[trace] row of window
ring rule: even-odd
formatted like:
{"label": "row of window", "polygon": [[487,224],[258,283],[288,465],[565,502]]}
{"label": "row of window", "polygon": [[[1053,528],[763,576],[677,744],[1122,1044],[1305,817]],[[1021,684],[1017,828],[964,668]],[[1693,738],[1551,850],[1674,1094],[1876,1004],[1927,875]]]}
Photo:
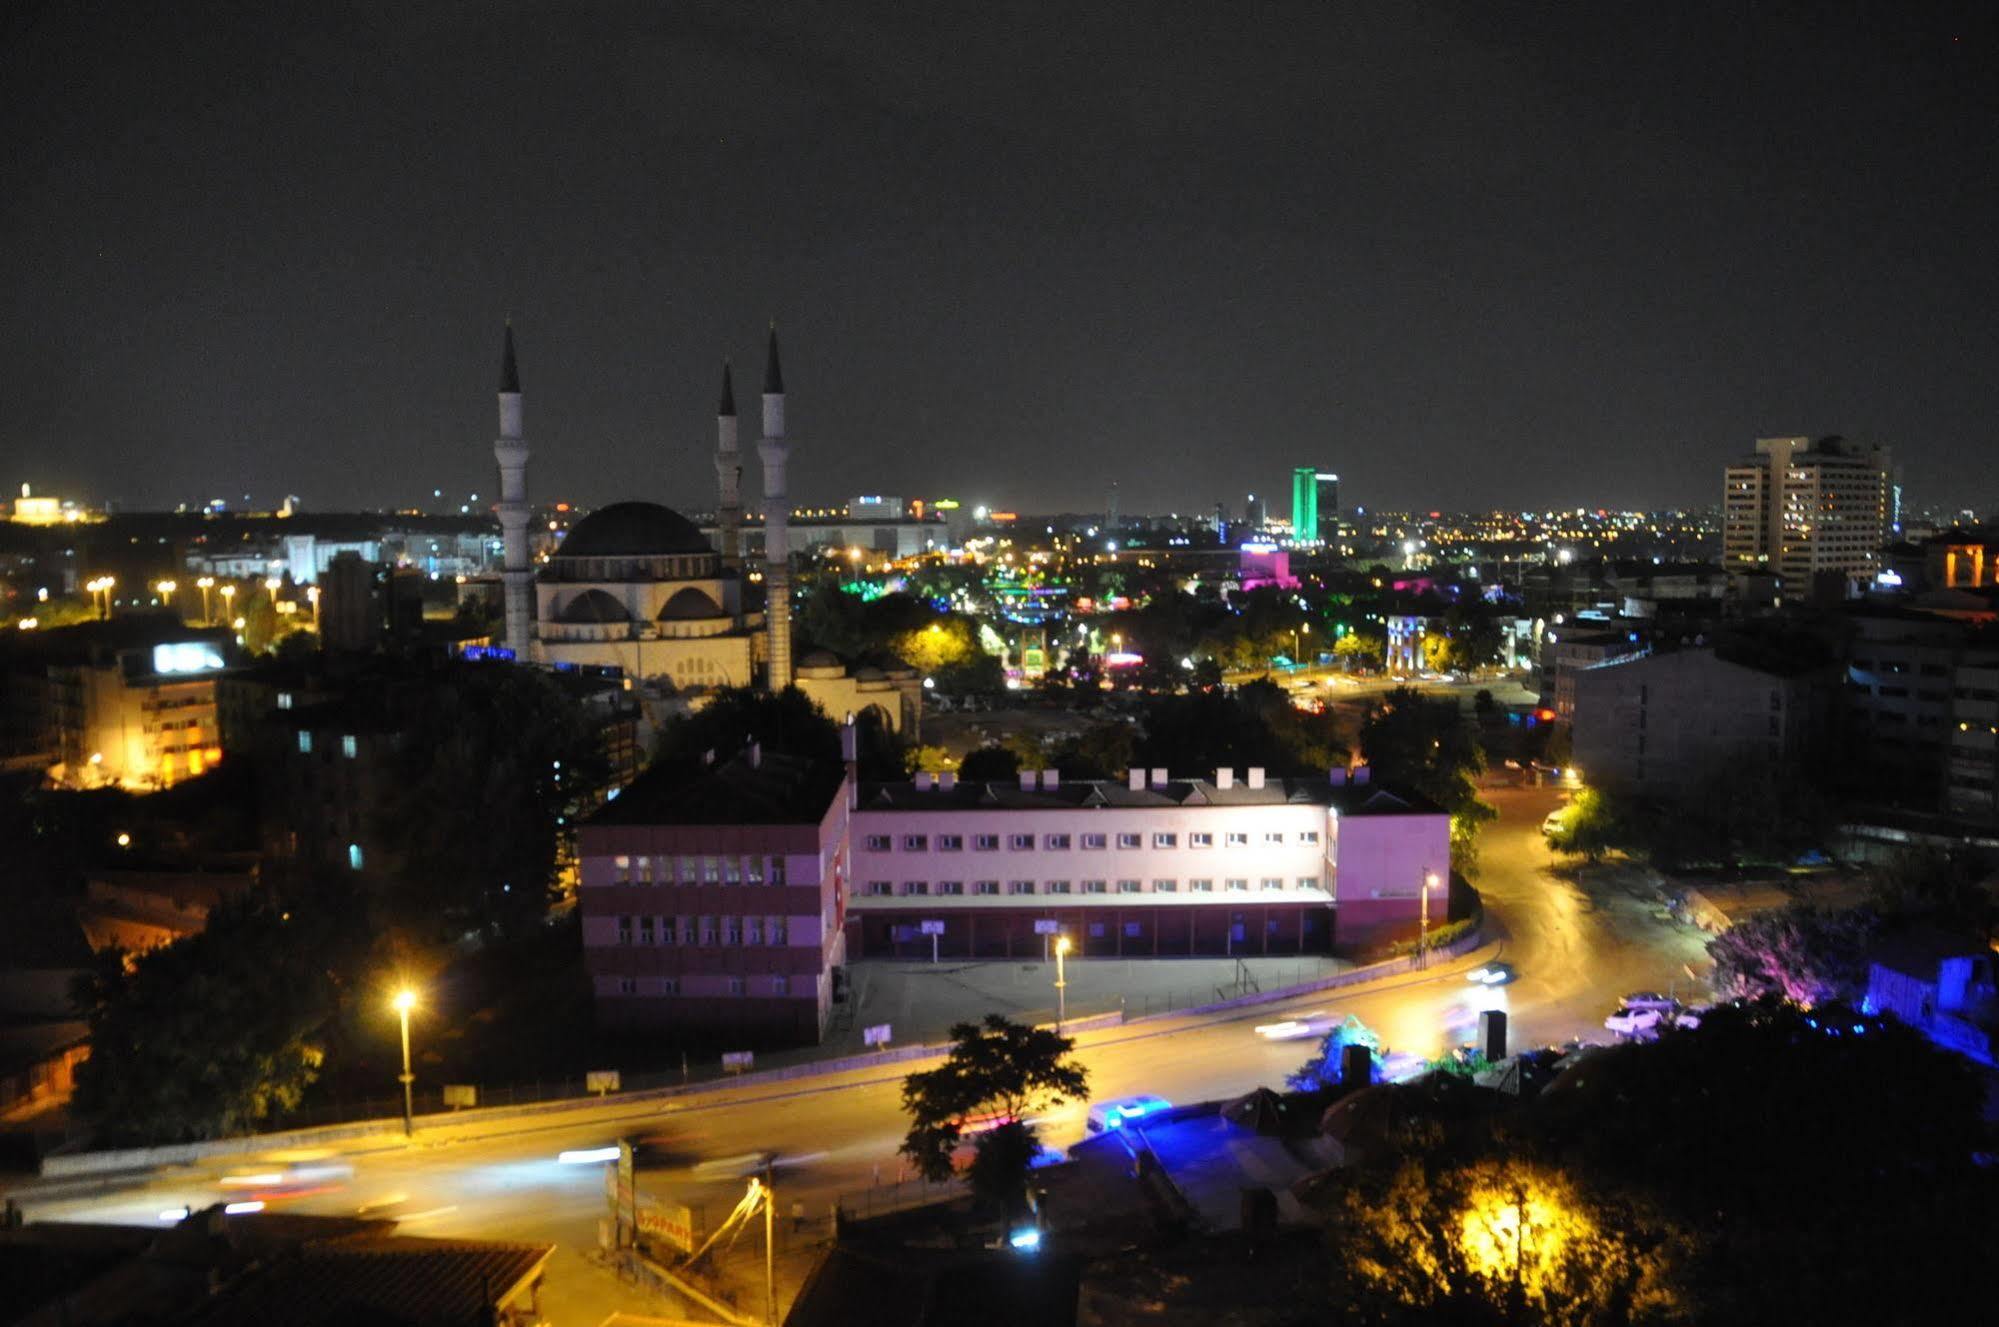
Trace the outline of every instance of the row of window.
{"label": "row of window", "polygon": [[[1079,840],[1082,850],[1105,850],[1114,836],[1102,833],[1087,833],[1072,836],[1068,833],[1016,833],[1007,835],[977,834],[970,836],[973,851],[999,851],[1003,837],[1008,851],[1067,851]],[[900,837],[901,852],[927,852],[932,850],[932,835],[911,833]],[[958,852],[966,848],[966,836],[958,834],[935,835],[935,851]],[[894,835],[869,835],[864,838],[868,851],[889,852],[898,848]],[[1121,832],[1114,835],[1117,849],[1134,850],[1145,847],[1145,834]],[[1178,848],[1181,835],[1176,832],[1153,832],[1150,845],[1156,849]],[[1216,836],[1213,832],[1197,831],[1186,834],[1188,847],[1207,848],[1216,846]],[[1252,840],[1248,832],[1228,831],[1222,835],[1223,847],[1247,848]],[[1280,846],[1292,840],[1284,831],[1266,831],[1259,836],[1264,845]],[[1294,837],[1297,843],[1316,844],[1320,841],[1319,831],[1301,831]]]}
{"label": "row of window", "polygon": [[626,915],[617,917],[617,936],[619,945],[670,946],[781,946],[787,944],[787,926],[785,917],[703,916],[699,917],[635,916]]}
{"label": "row of window", "polygon": [[[1065,895],[1077,892],[1087,895],[1157,893],[1178,893],[1181,883],[1177,878],[1151,879],[1149,892],[1141,879],[1088,879],[1080,881],[1080,890],[1073,888],[1074,882],[1064,879],[1039,881],[1027,879],[1005,881],[1005,893],[1009,895]],[[957,896],[999,896],[1002,892],[1000,880],[971,881],[969,892],[965,881],[950,880],[937,882],[921,881],[902,881],[899,891],[893,881],[876,880],[865,883],[864,894],[875,897],[904,896]],[[1194,878],[1185,882],[1189,893],[1213,893],[1217,882],[1211,878]],[[1250,878],[1225,878],[1222,882],[1223,892],[1249,892],[1253,884]],[[1256,882],[1262,891],[1282,891],[1287,885],[1283,877],[1265,877]],[[1294,886],[1300,890],[1317,890],[1320,886],[1320,876],[1297,876]]]}
{"label": "row of window", "polygon": [[[353,735],[342,735],[340,741],[340,749],[343,757],[350,760],[358,757],[358,739]],[[308,730],[300,730],[297,735],[298,751],[302,754],[311,754],[314,749],[313,733]]]}
{"label": "row of window", "polygon": [[784,858],[780,856],[683,856],[618,856],[613,859],[615,883],[651,885],[734,884],[785,884]]}
{"label": "row of window", "polygon": [[[682,993],[680,980],[675,977],[657,977],[646,979],[654,988],[646,994],[678,996]],[[787,976],[775,975],[764,979],[769,989],[759,993],[774,996],[789,996],[791,983]],[[618,995],[635,996],[641,994],[638,978],[624,977],[618,979]],[[748,983],[744,977],[729,977],[727,983],[726,994],[739,997],[748,994]]]}

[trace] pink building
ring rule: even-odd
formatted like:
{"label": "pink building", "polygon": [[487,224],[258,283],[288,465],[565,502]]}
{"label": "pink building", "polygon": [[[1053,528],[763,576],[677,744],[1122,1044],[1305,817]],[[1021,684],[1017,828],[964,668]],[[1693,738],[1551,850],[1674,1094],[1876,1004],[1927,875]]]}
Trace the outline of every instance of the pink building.
{"label": "pink building", "polygon": [[1323,779],[1271,779],[1254,769],[1215,771],[1211,779],[1171,778],[1165,769],[1130,771],[1126,781],[1062,781],[1054,771],[1023,771],[1017,783],[962,783],[947,775],[861,787],[850,827],[854,897],[848,918],[847,951],[855,957],[929,956],[934,935],[940,956],[1039,959],[1053,934],[1067,934],[1083,955],[1135,957],[1295,954],[1361,946],[1415,931],[1424,879],[1434,877],[1433,918],[1443,919],[1449,864],[1449,819],[1439,808],[1338,771]]}
{"label": "pink building", "polygon": [[1272,543],[1258,542],[1241,544],[1239,551],[1239,574],[1244,592],[1267,586],[1296,590],[1302,582],[1289,571],[1289,552]]}
{"label": "pink building", "polygon": [[816,1042],[823,1032],[832,1002],[832,971],[844,961],[848,821],[852,782],[842,767],[775,755],[763,757],[755,750],[690,778],[683,770],[654,769],[637,780],[578,829],[584,954],[600,1020],[609,1027],[667,1027],[709,1034],[738,1033],[748,1041]]}

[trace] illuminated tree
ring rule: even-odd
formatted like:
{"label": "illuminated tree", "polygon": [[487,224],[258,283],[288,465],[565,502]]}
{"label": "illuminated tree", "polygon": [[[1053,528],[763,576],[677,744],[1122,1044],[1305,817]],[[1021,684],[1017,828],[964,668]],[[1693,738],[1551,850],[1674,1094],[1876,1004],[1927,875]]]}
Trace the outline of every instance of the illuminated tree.
{"label": "illuminated tree", "polygon": [[1867,951],[1881,930],[1878,916],[1868,909],[1829,909],[1802,902],[1745,918],[1711,940],[1707,947],[1715,965],[1713,981],[1718,992],[1730,998],[1751,998],[1771,994],[1807,1006],[1835,999],[1857,1000],[1864,991],[1867,974]]}
{"label": "illuminated tree", "polygon": [[1012,1212],[1022,1198],[1029,1168],[1038,1148],[1038,1134],[1030,1118],[1035,1112],[1087,1097],[1088,1071],[1068,1058],[1075,1042],[1049,1029],[1022,1025],[993,1013],[980,1024],[958,1024],[951,1029],[953,1046],[947,1060],[936,1069],[911,1074],[903,1080],[902,1105],[911,1122],[901,1151],[928,1180],[950,1178],[967,1121],[999,1121],[996,1126],[977,1133],[969,1175],[977,1193]]}
{"label": "illuminated tree", "polygon": [[1385,1175],[1358,1175],[1342,1192],[1328,1229],[1337,1255],[1333,1259],[1335,1320],[1352,1323],[1552,1324],[1561,1327],[1692,1321],[1677,1287],[1686,1242],[1656,1215],[1633,1203],[1612,1203],[1586,1193],[1559,1170],[1524,1161],[1487,1159],[1460,1165],[1408,1162]]}

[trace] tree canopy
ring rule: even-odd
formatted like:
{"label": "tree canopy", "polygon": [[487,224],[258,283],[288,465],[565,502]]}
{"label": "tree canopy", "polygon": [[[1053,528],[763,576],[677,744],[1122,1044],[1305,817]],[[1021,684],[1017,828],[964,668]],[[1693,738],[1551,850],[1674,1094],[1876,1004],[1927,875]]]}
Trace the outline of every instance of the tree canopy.
{"label": "tree canopy", "polygon": [[134,958],[116,950],[107,952],[76,993],[91,1025],[91,1055],[78,1069],[74,1106],[106,1142],[148,1142],[199,1139],[252,1131],[297,1106],[324,1057],[318,1032],[333,1012],[335,993],[327,962],[327,918],[293,914],[275,903],[253,898],[223,903],[211,912],[204,931]]}
{"label": "tree canopy", "polygon": [[1454,699],[1433,699],[1405,685],[1389,692],[1365,719],[1360,734],[1361,749],[1376,778],[1390,786],[1413,791],[1436,803],[1451,815],[1452,861],[1457,872],[1470,876],[1476,868],[1478,834],[1484,823],[1496,818],[1497,811],[1477,798],[1477,782],[1487,765],[1475,725],[1462,714]]}
{"label": "tree canopy", "polygon": [[903,1082],[902,1105],[911,1122],[901,1150],[921,1174],[933,1181],[950,1177],[967,1122],[998,1119],[998,1125],[977,1133],[971,1177],[980,1195],[1011,1208],[1023,1192],[1028,1168],[1037,1150],[1037,1133],[1029,1118],[1034,1112],[1087,1096],[1088,1071],[1068,1058],[1075,1042],[1050,1029],[1026,1026],[992,1013],[980,1024],[958,1024],[951,1029],[952,1049],[945,1063],[934,1069],[910,1074]]}

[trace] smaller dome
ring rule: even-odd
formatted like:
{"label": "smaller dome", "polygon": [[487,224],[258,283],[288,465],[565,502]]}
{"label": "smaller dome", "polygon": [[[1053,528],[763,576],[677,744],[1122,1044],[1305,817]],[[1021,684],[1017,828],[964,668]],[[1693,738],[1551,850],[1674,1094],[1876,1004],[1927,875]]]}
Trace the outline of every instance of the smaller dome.
{"label": "smaller dome", "polygon": [[880,668],[870,665],[864,665],[854,671],[852,675],[856,681],[877,681],[884,680],[885,676]]}
{"label": "smaller dome", "polygon": [[707,594],[692,586],[686,586],[670,597],[657,614],[657,619],[662,621],[675,620],[683,621],[712,619],[723,615],[719,606]]}
{"label": "smaller dome", "polygon": [[798,663],[798,668],[837,668],[841,666],[839,659],[827,650],[814,650],[803,657]]}
{"label": "smaller dome", "polygon": [[631,621],[629,612],[616,598],[604,590],[592,588],[585,591],[558,610],[555,620],[570,624],[599,624]]}

